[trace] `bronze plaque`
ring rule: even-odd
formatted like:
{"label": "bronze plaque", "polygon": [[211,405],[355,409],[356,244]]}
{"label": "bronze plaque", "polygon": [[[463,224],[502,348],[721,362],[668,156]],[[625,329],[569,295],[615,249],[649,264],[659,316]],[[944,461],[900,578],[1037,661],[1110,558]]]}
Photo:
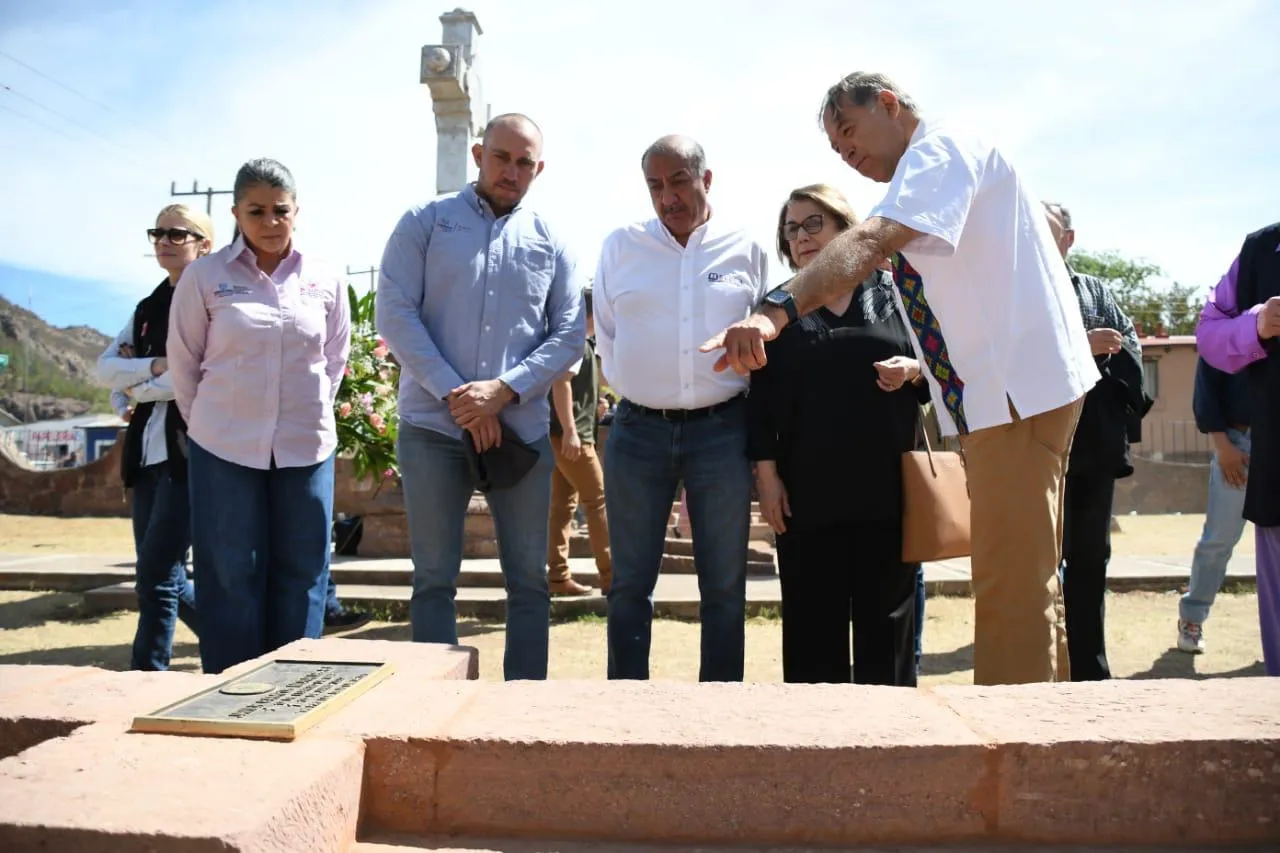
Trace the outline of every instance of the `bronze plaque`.
{"label": "bronze plaque", "polygon": [[390,663],[274,660],[244,674],[134,720],[132,730],[137,732],[168,733],[291,740],[303,731],[374,686],[392,672]]}

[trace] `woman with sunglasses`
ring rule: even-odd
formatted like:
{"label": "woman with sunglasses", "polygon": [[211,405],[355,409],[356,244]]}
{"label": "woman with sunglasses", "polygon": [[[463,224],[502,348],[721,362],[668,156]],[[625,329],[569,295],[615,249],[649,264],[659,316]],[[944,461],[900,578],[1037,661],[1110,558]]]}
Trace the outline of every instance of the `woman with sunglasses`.
{"label": "woman with sunglasses", "polygon": [[[878,270],[852,293],[837,298],[792,324],[766,346],[767,366],[753,374],[748,403],[748,455],[755,461],[762,514],[776,533],[782,596],[784,681],[791,682],[848,682],[910,686],[916,685],[914,641],[917,565],[902,563],[901,455],[915,447],[920,404],[929,398],[904,323],[898,314],[892,277]],[[835,189],[821,184],[795,189],[779,214],[776,247],[794,272],[809,264],[826,244],[858,221],[844,197]],[[851,674],[850,622],[854,635]]]}
{"label": "woman with sunglasses", "polygon": [[177,282],[189,265],[212,250],[213,230],[210,218],[178,203],[161,209],[155,227],[147,230],[158,265],[166,271],[166,278],[137,305],[128,323],[97,361],[98,380],[112,389],[116,412],[129,420],[121,459],[124,488],[132,490],[131,512],[136,554],[135,585],[140,610],[131,655],[132,670],[166,670],[169,665],[177,619],[196,631],[194,589],[186,574],[186,555],[191,543],[187,479],[186,425],[177,407],[171,404],[175,396],[166,360],[169,311]]}
{"label": "woman with sunglasses", "polygon": [[298,209],[293,175],[277,161],[262,159],[242,165],[234,182],[232,211],[239,232],[231,244],[190,267],[176,291],[171,318],[169,355],[176,400],[189,425],[192,548],[201,622],[200,647],[203,671],[215,674],[304,637],[319,637],[323,631],[330,546],[336,439],[334,404],[350,345],[349,303],[342,279],[295,246],[294,225]]}

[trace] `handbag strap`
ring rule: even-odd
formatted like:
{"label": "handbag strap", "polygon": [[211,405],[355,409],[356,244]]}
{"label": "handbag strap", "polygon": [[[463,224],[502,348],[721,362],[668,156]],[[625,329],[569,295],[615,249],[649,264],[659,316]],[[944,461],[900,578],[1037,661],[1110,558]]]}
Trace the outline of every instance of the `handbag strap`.
{"label": "handbag strap", "polygon": [[917,432],[919,439],[923,442],[929,464],[931,475],[936,478],[937,474],[929,438],[924,424],[925,418],[925,413],[923,405],[918,405]]}
{"label": "handbag strap", "polygon": [[[924,404],[918,405],[917,429],[917,433],[924,446],[929,463],[931,475],[936,478],[937,472],[931,446],[925,425],[925,419]],[[962,444],[958,453],[962,466],[967,464]]]}

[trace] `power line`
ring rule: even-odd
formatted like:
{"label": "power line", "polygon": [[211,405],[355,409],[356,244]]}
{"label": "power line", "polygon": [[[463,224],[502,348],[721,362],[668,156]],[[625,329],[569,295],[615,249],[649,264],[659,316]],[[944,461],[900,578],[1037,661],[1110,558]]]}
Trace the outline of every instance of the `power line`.
{"label": "power line", "polygon": [[68,116],[41,103],[6,84],[0,82],[0,88],[9,94],[21,99],[106,142],[117,148],[130,158],[140,165],[147,165],[133,155],[131,151],[110,138]]}
{"label": "power line", "polygon": [[73,137],[62,130],[4,105],[0,103],[0,109],[24,119],[44,129],[70,140],[75,141]]}
{"label": "power line", "polygon": [[33,66],[0,49],[0,55],[23,68],[94,106],[142,130],[168,145],[176,145],[173,141],[160,136],[142,125],[97,100],[41,71]]}

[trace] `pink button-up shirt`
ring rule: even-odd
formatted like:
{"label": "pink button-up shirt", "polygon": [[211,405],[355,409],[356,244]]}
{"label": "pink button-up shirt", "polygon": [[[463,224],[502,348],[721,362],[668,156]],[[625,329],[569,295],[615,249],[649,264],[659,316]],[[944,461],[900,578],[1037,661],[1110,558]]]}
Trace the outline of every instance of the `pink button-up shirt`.
{"label": "pink button-up shirt", "polygon": [[350,346],[350,314],[344,286],[339,276],[320,270],[294,249],[268,277],[241,237],[232,244],[189,265],[178,283],[172,302],[166,354],[176,402],[188,426],[188,434],[200,447],[229,462],[257,469],[268,469],[273,460],[278,467],[302,467],[325,460],[337,447],[333,406]]}

